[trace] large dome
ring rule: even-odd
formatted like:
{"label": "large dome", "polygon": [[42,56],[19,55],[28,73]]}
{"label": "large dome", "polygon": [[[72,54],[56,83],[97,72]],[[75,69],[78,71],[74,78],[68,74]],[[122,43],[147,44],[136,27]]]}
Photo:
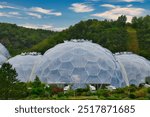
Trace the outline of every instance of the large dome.
{"label": "large dome", "polygon": [[5,47],[5,46],[0,43],[0,55],[1,53],[4,57],[9,58],[10,56],[9,52],[8,51]]}
{"label": "large dome", "polygon": [[127,80],[124,80],[124,77],[122,76],[121,69],[115,58],[111,52],[97,44],[95,44],[89,41],[79,40],[73,40],[71,41],[67,41],[61,44],[56,45],[54,48],[47,50],[41,59],[41,60],[36,71],[36,73],[41,80],[42,81],[51,84],[57,83],[58,84],[106,84],[110,84],[117,87],[121,87],[127,85]]}
{"label": "large dome", "polygon": [[129,53],[125,53],[119,54],[120,53],[116,54],[116,57],[120,62],[124,68],[129,81],[129,84],[134,84],[138,86],[139,84],[144,83],[145,83],[145,78],[149,76],[150,76],[150,64],[149,64],[150,62],[144,58],[135,54]]}
{"label": "large dome", "polygon": [[8,60],[8,61],[15,69],[18,75],[17,78],[19,80],[22,82],[34,81],[32,80],[34,80],[36,76],[34,71],[36,67],[36,66],[38,63],[38,61],[41,56],[42,55],[37,55],[33,53],[33,55],[31,52],[30,54],[26,54],[18,55]]}

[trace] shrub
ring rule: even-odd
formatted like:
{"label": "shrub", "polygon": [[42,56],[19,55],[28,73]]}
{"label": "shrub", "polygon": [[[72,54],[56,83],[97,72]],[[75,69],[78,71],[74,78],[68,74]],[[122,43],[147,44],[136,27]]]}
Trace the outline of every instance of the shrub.
{"label": "shrub", "polygon": [[99,89],[98,91],[97,89],[97,94],[99,97],[102,96],[107,97],[111,95],[111,91],[110,91],[106,89]]}
{"label": "shrub", "polygon": [[136,97],[146,97],[147,93],[147,89],[145,88],[143,88],[135,92]]}
{"label": "shrub", "polygon": [[148,87],[147,92],[150,93],[150,88],[149,89]]}
{"label": "shrub", "polygon": [[129,94],[129,98],[134,99],[136,98],[136,95],[134,93],[130,93],[132,94]]}

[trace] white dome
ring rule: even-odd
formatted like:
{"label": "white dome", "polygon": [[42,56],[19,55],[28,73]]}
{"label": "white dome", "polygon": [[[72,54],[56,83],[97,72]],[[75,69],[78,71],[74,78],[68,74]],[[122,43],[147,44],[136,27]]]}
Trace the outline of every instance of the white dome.
{"label": "white dome", "polygon": [[36,66],[38,63],[38,61],[41,56],[42,55],[18,55],[14,57],[8,60],[8,61],[13,67],[14,68],[15,68],[17,73],[18,73],[17,79],[23,82],[33,81],[34,80],[36,76],[34,71]]}
{"label": "white dome", "polygon": [[145,83],[145,78],[149,76],[150,76],[150,65],[148,60],[147,60],[143,57],[139,56],[135,54],[130,54],[126,53],[124,54],[116,55],[116,57],[120,63],[124,66],[125,70],[126,73],[129,81],[129,84],[133,84],[138,85],[141,83]]}
{"label": "white dome", "polygon": [[6,60],[7,62],[7,58],[1,54],[0,55],[0,65],[2,65]]}
{"label": "white dome", "polygon": [[10,56],[9,52],[8,51],[5,47],[5,46],[0,43],[0,54],[1,54],[7,58],[11,57]]}
{"label": "white dome", "polygon": [[44,82],[48,83],[73,84],[81,84],[80,86],[84,84],[110,84],[117,87],[121,87],[128,84],[129,83],[126,83],[121,74],[119,65],[116,61],[115,58],[110,51],[104,48],[97,44],[95,44],[89,41],[79,40],[76,40],[72,41],[68,41],[64,43],[56,45],[55,47],[50,49],[46,51],[41,60],[36,71],[37,76]]}

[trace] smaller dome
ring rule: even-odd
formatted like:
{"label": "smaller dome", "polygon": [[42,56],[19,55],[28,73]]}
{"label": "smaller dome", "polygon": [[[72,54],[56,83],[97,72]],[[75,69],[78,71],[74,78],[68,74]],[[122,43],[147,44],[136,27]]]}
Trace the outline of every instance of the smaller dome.
{"label": "smaller dome", "polygon": [[8,51],[5,46],[0,43],[0,54],[1,54],[7,58],[11,57],[10,56],[9,52]]}
{"label": "smaller dome", "polygon": [[34,72],[35,69],[37,64],[38,64],[38,61],[41,56],[42,55],[36,55],[28,54],[30,55],[24,54],[20,55],[18,55],[8,60],[8,61],[13,67],[14,68],[15,68],[17,73],[18,73],[17,79],[23,82],[33,81],[34,80],[36,76]]}
{"label": "smaller dome", "polygon": [[149,61],[145,59],[145,58],[135,54],[124,52],[126,53],[115,54],[115,55],[117,59],[124,68],[129,82],[129,84],[134,84],[138,86],[139,84],[144,83],[145,83],[145,78],[149,76],[150,76],[150,66]]}

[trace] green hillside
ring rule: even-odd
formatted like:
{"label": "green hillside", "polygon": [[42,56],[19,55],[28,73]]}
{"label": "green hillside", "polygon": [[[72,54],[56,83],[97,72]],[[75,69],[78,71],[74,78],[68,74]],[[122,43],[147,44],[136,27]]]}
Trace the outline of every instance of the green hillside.
{"label": "green hillside", "polygon": [[27,29],[29,28],[20,27],[14,24],[0,23],[0,43],[4,44],[8,49],[10,51],[11,55],[15,55],[21,53],[22,51],[26,51],[27,49],[32,47],[32,46],[37,44],[38,43],[51,36],[56,33],[52,31],[41,30]]}
{"label": "green hillside", "polygon": [[48,49],[55,46],[56,44],[61,43],[65,40],[76,39],[84,39],[91,40],[95,43],[97,43],[107,48],[113,52],[130,51],[141,55],[149,59],[150,59],[150,16],[140,17],[141,18],[134,17],[132,21],[132,23],[126,23],[126,16],[121,16],[115,21],[109,21],[107,20],[101,21],[94,19],[90,19],[86,21],[81,21],[65,30],[60,32],[57,32],[42,30],[26,29],[28,28],[19,27],[13,24],[0,23],[0,42],[4,44],[9,50],[12,55],[15,55],[24,51],[37,51],[43,53]]}
{"label": "green hillside", "polygon": [[77,24],[73,25],[75,26],[70,26],[68,29],[61,32],[45,40],[34,46],[33,47],[31,50],[34,51],[45,52],[47,49],[52,47],[59,43],[63,42],[64,40],[77,39],[84,39],[91,40],[95,43],[97,43],[111,50],[112,52],[125,51],[127,50],[127,47],[128,33],[125,26],[118,24],[118,22],[114,21],[100,21],[93,19],[95,20],[92,20],[82,21]]}

